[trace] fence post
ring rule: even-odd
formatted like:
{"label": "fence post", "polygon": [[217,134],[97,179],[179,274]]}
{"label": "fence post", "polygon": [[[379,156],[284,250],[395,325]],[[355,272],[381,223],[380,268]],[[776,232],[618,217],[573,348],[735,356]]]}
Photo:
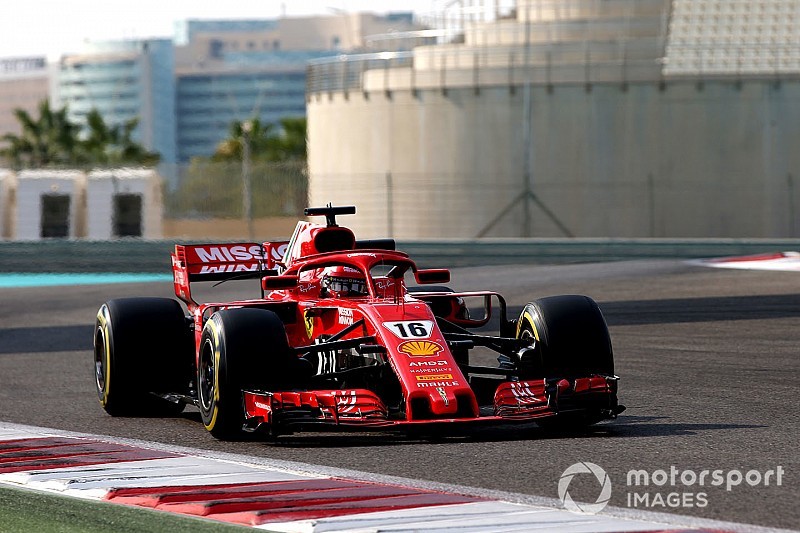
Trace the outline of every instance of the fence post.
{"label": "fence post", "polygon": [[254,240],[254,229],[252,211],[251,170],[250,172],[251,160],[251,156],[250,135],[252,127],[252,122],[248,120],[242,123],[242,182],[243,180],[242,189],[243,213],[247,228],[248,238],[250,241]]}
{"label": "fence post", "polygon": [[393,190],[392,175],[390,171],[387,171],[385,176],[386,186],[386,201],[387,225],[388,237],[392,238],[394,237],[393,208]]}
{"label": "fence post", "polygon": [[443,96],[447,96],[446,75],[446,61],[447,55],[441,54],[440,79],[440,89]]}
{"label": "fence post", "polygon": [[789,221],[789,230],[788,237],[794,237],[795,233],[794,229],[795,227],[795,191],[793,175],[789,172],[787,175],[788,199]]}
{"label": "fence post", "polygon": [[[384,94],[387,98],[391,98],[391,93],[389,87],[389,59],[385,57],[381,59],[383,63],[383,86]],[[364,75],[365,71],[362,69],[362,76]]]}
{"label": "fence post", "polygon": [[473,55],[473,91],[476,96],[480,94],[479,73],[479,59],[478,54],[476,51]]}
{"label": "fence post", "polygon": [[343,60],[341,64],[342,69],[341,78],[342,87],[344,99],[348,101],[349,97],[348,72],[348,67],[347,56],[344,56]]}
{"label": "fence post", "polygon": [[655,235],[655,205],[654,182],[653,174],[649,172],[648,177],[648,190],[649,212],[649,226],[650,224],[649,232],[649,236],[654,239]]}

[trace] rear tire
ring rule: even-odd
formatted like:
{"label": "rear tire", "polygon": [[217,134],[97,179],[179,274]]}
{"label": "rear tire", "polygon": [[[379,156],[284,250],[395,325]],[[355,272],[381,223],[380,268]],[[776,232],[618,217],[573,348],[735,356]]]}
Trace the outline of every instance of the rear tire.
{"label": "rear tire", "polygon": [[95,383],[99,401],[106,412],[113,416],[166,416],[178,414],[184,410],[184,403],[168,401],[151,393],[187,393],[194,355],[193,337],[181,304],[170,298],[143,298],[110,299],[100,307],[96,320],[94,342]]}
{"label": "rear tire", "polygon": [[285,390],[292,380],[302,374],[303,362],[290,350],[284,326],[279,317],[272,311],[253,308],[240,308],[220,311],[212,315],[205,325],[201,340],[197,379],[198,389],[198,405],[205,428],[216,438],[226,440],[240,438],[245,420],[242,391],[247,388],[267,390]]}

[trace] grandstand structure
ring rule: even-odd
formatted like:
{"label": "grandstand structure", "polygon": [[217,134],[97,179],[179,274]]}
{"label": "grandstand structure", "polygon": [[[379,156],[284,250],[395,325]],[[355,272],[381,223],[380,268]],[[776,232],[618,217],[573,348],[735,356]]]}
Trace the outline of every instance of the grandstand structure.
{"label": "grandstand structure", "polygon": [[795,237],[799,235],[797,179],[800,169],[800,27],[800,0],[462,0],[445,2],[429,30],[367,38],[372,47],[364,53],[311,61],[306,79],[311,203],[357,203],[361,215],[355,223],[361,233],[409,238],[442,237]]}
{"label": "grandstand structure", "polygon": [[738,75],[776,75],[795,74],[800,72],[800,2],[792,0],[674,0],[668,41],[665,56],[664,73],[669,76]]}

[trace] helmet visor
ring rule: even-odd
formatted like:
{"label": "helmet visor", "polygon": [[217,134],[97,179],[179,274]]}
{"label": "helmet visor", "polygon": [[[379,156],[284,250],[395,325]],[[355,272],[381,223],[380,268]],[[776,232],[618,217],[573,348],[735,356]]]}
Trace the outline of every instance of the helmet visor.
{"label": "helmet visor", "polygon": [[329,289],[342,295],[349,295],[354,296],[366,294],[366,284],[365,280],[359,279],[346,278],[330,277],[328,285]]}

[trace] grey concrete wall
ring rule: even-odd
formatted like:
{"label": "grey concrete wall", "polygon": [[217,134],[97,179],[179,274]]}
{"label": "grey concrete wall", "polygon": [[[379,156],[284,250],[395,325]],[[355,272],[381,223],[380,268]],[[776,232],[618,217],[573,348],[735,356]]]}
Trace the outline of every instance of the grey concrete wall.
{"label": "grey concrete wall", "polygon": [[[635,239],[631,240],[611,239],[447,239],[449,240],[397,241],[398,249],[407,252],[422,268],[516,264],[553,264],[650,259],[695,259],[800,250],[800,239]],[[55,239],[35,241],[0,241],[0,273],[30,272],[35,273],[72,273],[91,272],[171,274],[170,254],[176,243],[197,243],[197,241],[142,240],[92,241]]]}
{"label": "grey concrete wall", "polygon": [[[329,202],[358,205],[359,214],[351,223],[362,236],[392,235],[399,238],[503,236],[565,237],[800,237],[798,181],[800,169],[800,84],[799,80],[693,81],[671,80],[663,86],[652,83],[531,86],[531,116],[524,116],[525,89],[521,86],[464,87],[442,90],[404,90],[312,96],[308,102],[310,193],[312,206]],[[531,202],[518,202],[507,209],[524,191],[525,155],[530,157]],[[530,149],[524,144],[526,120],[531,128]]]}

